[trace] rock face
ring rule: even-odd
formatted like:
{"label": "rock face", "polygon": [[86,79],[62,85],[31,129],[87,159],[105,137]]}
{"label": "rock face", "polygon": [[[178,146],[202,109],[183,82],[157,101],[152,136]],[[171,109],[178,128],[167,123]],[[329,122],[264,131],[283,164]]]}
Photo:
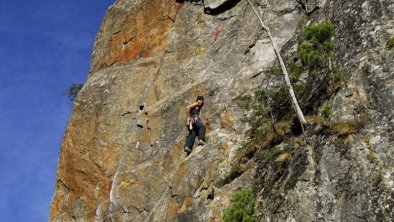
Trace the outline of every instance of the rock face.
{"label": "rock face", "polygon": [[[237,0],[196,2],[168,0],[118,0],[108,11],[97,36],[92,57],[89,78],[75,100],[73,112],[67,127],[60,153],[56,189],[51,206],[50,221],[221,221],[224,209],[230,206],[231,193],[242,187],[251,187],[257,197],[257,215],[260,221],[390,221],[394,216],[394,176],[393,145],[394,69],[392,65],[394,51],[385,48],[385,41],[394,34],[394,2],[386,0],[320,1],[274,0],[254,1],[283,55],[297,61],[296,50],[301,38],[301,27],[329,20],[336,28],[335,43],[337,47],[333,62],[343,73],[345,83],[323,102],[332,106],[333,113],[329,119],[322,120],[313,116],[309,117],[310,126],[305,130],[306,139],[294,130],[283,131],[281,138],[266,145],[258,144],[245,155],[250,125],[246,120],[253,112],[240,105],[241,98],[259,89],[272,89],[283,83],[282,76],[272,77],[264,71],[275,64],[276,58],[269,41],[247,1]],[[203,119],[207,127],[207,145],[196,147],[188,157],[182,149],[187,131],[185,125],[186,114],[185,107],[199,95],[204,95]],[[348,122],[362,123],[350,130],[345,127]],[[304,72],[297,81],[308,81]]]}
{"label": "rock face", "polygon": [[[391,221],[394,216],[394,195],[393,146],[393,95],[394,90],[393,86],[394,70],[388,61],[394,59],[394,52],[386,49],[385,44],[388,38],[394,34],[393,24],[394,2],[386,1],[325,1],[321,8],[310,17],[312,24],[330,20],[336,27],[335,41],[337,54],[335,63],[347,74],[346,85],[325,102],[331,105],[334,112],[330,121],[338,123],[355,123],[360,130],[356,133],[319,133],[313,130],[307,133],[308,144],[300,144],[292,138],[286,139],[281,143],[267,151],[261,151],[254,185],[256,190],[260,191],[258,211],[262,221]],[[280,162],[276,160],[285,153],[291,153],[292,159]],[[293,46],[290,42],[283,51],[290,52]]]}

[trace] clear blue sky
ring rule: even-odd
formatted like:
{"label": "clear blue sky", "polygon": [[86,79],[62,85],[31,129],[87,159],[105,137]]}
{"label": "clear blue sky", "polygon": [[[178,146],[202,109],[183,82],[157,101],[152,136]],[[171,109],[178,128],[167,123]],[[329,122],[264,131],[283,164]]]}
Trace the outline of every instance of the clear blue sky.
{"label": "clear blue sky", "polygon": [[48,221],[49,207],[54,191],[58,156],[65,127],[72,109],[72,105],[62,93],[72,83],[82,83],[86,80],[94,39],[108,7],[115,2],[113,0],[0,0],[0,222],[39,222]]}

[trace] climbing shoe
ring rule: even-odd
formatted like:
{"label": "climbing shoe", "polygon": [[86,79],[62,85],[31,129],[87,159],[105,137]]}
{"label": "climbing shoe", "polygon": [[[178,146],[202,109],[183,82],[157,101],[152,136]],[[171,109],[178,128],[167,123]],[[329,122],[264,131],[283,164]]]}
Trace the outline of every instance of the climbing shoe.
{"label": "climbing shoe", "polygon": [[191,153],[192,150],[188,147],[184,147],[184,151],[188,154]]}
{"label": "climbing shoe", "polygon": [[198,146],[199,145],[205,145],[207,143],[203,140],[199,140]]}

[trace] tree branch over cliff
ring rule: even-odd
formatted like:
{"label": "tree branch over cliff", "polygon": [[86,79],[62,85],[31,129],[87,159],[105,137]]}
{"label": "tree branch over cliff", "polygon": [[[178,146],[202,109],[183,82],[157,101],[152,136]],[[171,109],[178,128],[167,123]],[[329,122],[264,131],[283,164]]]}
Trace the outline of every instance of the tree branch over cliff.
{"label": "tree branch over cliff", "polygon": [[262,19],[259,14],[250,1],[251,0],[247,0],[249,4],[258,18],[262,27],[267,33],[275,53],[279,61],[282,71],[284,75],[286,84],[288,88],[292,101],[292,103],[293,107],[302,126],[307,124],[307,122],[304,116],[302,111],[299,106],[292,86],[290,80],[287,70],[279,51],[272,37],[269,27],[265,25]]}

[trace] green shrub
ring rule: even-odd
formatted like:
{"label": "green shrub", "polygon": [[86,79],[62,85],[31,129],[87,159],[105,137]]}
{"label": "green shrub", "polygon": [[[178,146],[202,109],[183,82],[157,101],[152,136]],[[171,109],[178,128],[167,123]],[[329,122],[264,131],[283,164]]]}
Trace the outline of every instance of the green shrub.
{"label": "green shrub", "polygon": [[298,49],[302,63],[305,66],[310,70],[318,68],[322,68],[328,61],[329,57],[331,57],[334,53],[334,43],[330,40],[335,33],[335,29],[333,25],[329,23],[320,24],[308,26],[304,28],[303,32],[305,39],[299,46]]}
{"label": "green shrub", "polygon": [[322,116],[326,117],[327,118],[332,115],[333,111],[332,113],[332,109],[331,106],[326,104],[327,105],[323,105],[320,111]]}
{"label": "green shrub", "polygon": [[293,86],[293,88],[295,92],[296,95],[298,95],[302,94],[305,89],[305,84],[302,82],[296,82]]}
{"label": "green shrub", "polygon": [[298,80],[300,76],[305,70],[305,68],[303,66],[292,63],[290,63],[290,64],[286,66],[289,68],[289,74],[292,82],[294,82]]}
{"label": "green shrub", "polygon": [[336,69],[334,69],[333,76],[334,83],[335,81],[336,83],[341,81],[342,79],[343,81],[343,76],[342,72]]}
{"label": "green shrub", "polygon": [[[270,126],[274,122],[276,122],[288,117],[291,114],[292,106],[288,90],[285,86],[280,86],[276,88],[269,91],[265,91],[259,90],[255,91],[254,95],[250,101],[250,104],[243,107],[249,107],[254,112],[245,120],[250,124],[251,128],[248,132],[248,136],[252,139],[256,139],[260,138],[265,135],[262,132],[264,127]],[[303,84],[300,88],[304,88]]]}
{"label": "green shrub", "polygon": [[266,99],[272,102],[268,103],[269,106],[273,113],[272,114],[275,120],[278,121],[284,118],[290,114],[292,109],[291,99],[289,93],[288,89],[284,86],[280,86],[275,90],[269,93],[267,97],[269,97]]}
{"label": "green shrub", "polygon": [[304,28],[304,35],[307,40],[315,41],[320,43],[321,44],[325,43],[326,41],[331,39],[331,38],[335,33],[335,29],[333,25],[330,23],[326,22],[320,24],[308,26]]}
{"label": "green shrub", "polygon": [[225,210],[223,218],[225,222],[257,222],[257,218],[254,216],[255,210],[255,204],[256,200],[250,189],[246,188],[241,189],[243,190],[237,192],[233,194],[231,201],[231,206],[230,208]]}
{"label": "green shrub", "polygon": [[371,151],[369,151],[368,155],[367,155],[369,160],[373,163],[377,165],[379,164],[379,161],[377,156]]}
{"label": "green shrub", "polygon": [[84,84],[80,84],[72,83],[70,87],[65,90],[64,94],[72,101],[74,101],[74,100],[81,89],[82,89],[83,85]]}
{"label": "green shrub", "polygon": [[262,90],[257,90],[254,92],[255,98],[255,100],[259,102],[262,102],[266,97],[266,95],[264,91]]}
{"label": "green shrub", "polygon": [[394,37],[393,37],[389,39],[386,43],[387,48],[392,49],[394,46]]}

